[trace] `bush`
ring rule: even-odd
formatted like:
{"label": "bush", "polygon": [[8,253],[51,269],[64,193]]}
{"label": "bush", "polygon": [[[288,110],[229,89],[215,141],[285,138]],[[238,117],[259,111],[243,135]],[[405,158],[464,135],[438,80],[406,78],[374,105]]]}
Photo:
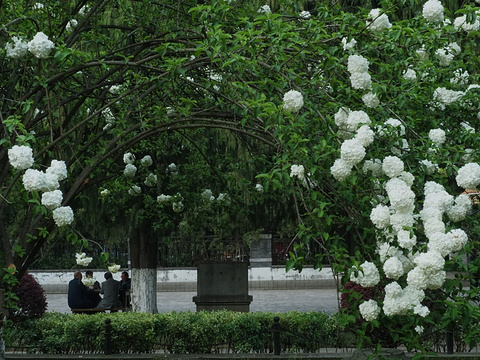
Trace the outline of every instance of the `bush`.
{"label": "bush", "polygon": [[9,315],[9,319],[15,322],[23,321],[27,319],[36,319],[41,317],[45,314],[47,307],[47,303],[44,291],[40,284],[36,280],[31,274],[25,274],[21,279],[18,285],[15,286],[12,290],[18,298],[17,309],[12,309]]}
{"label": "bush", "polygon": [[323,347],[334,347],[337,329],[335,319],[321,312],[304,313],[292,312],[284,314],[264,313],[241,313],[224,311],[214,312],[186,312],[161,314],[135,313],[131,312],[121,313],[101,313],[92,315],[47,313],[43,318],[17,324],[11,330],[12,346],[22,346],[28,344],[31,352],[55,354],[88,353],[100,353],[104,351],[105,335],[105,320],[110,317],[112,328],[112,349],[114,353],[147,353],[159,350],[177,354],[226,352],[233,353],[250,353],[271,352],[273,348],[271,327],[275,315],[279,316],[282,329],[282,350],[287,352],[316,351]]}

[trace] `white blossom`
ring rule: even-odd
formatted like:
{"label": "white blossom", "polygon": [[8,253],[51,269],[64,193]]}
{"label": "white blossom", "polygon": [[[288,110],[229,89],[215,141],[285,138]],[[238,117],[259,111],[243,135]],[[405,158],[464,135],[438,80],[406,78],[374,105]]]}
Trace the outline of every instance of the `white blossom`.
{"label": "white blossom", "polygon": [[368,90],[371,89],[371,83],[372,83],[370,74],[366,72],[354,72],[356,73],[352,73],[350,77],[352,89]]}
{"label": "white blossom", "polygon": [[140,195],[142,191],[141,190],[140,186],[136,185],[132,185],[128,191],[128,194],[132,196],[136,196]]}
{"label": "white blossom", "polygon": [[258,192],[263,192],[263,190],[264,190],[262,185],[260,184],[256,184],[255,186],[255,190]]}
{"label": "white blossom", "polygon": [[374,286],[378,284],[380,280],[380,275],[378,270],[375,264],[367,261],[360,265],[361,269],[358,272],[358,276],[355,276],[352,272],[350,280],[364,287],[370,287]]}
{"label": "white blossom", "polygon": [[291,166],[290,178],[291,177],[296,177],[300,180],[303,181],[305,178],[303,165],[295,165],[295,164]]}
{"label": "white blossom", "polygon": [[390,212],[388,207],[384,205],[380,204],[373,208],[370,215],[370,218],[375,227],[379,229],[383,229],[387,228],[390,224]]}
{"label": "white blossom", "polygon": [[28,49],[35,57],[40,58],[47,58],[55,45],[52,41],[48,40],[48,36],[47,36],[42,32],[38,32],[34,37],[27,45]]}
{"label": "white blossom", "polygon": [[430,22],[443,22],[444,18],[443,12],[444,8],[440,1],[438,0],[429,0],[424,4],[423,9],[423,15],[426,20]]}
{"label": "white blossom", "polygon": [[157,175],[151,173],[145,178],[144,183],[145,185],[151,187],[155,186],[157,183]]}
{"label": "white blossom", "polygon": [[8,151],[8,158],[10,163],[12,167],[18,170],[24,170],[30,168],[34,164],[33,151],[30,147],[22,145],[22,146],[15,145],[10,149]]}
{"label": "white blossom", "polygon": [[375,32],[379,32],[389,28],[392,26],[386,14],[380,14],[381,9],[376,8],[378,9],[372,9],[369,14],[369,19],[366,24],[369,28],[371,30]]}
{"label": "white blossom", "polygon": [[345,140],[341,146],[341,158],[348,164],[353,166],[357,164],[362,161],[366,154],[366,151],[363,145],[356,138],[348,140]]}
{"label": "white blossom", "polygon": [[370,108],[374,108],[378,106],[380,102],[377,96],[377,95],[372,92],[368,92],[370,93],[367,93],[362,96],[362,100],[366,106]]}
{"label": "white blossom", "polygon": [[257,12],[266,14],[271,13],[271,9],[269,5],[264,5],[260,7]]}
{"label": "white blossom", "polygon": [[118,272],[121,266],[116,264],[113,264],[108,266],[108,271],[112,273],[113,274]]}
{"label": "white blossom", "polygon": [[53,219],[55,222],[58,227],[69,225],[73,222],[74,218],[74,214],[72,209],[68,206],[63,206],[57,208],[53,210]]}
{"label": "white blossom", "polygon": [[376,301],[372,299],[368,300],[370,301],[363,302],[363,303],[359,305],[359,310],[363,318],[367,321],[372,321],[376,319],[380,313],[381,310]]}
{"label": "white blossom", "polygon": [[286,93],[285,94],[283,100],[284,103],[283,108],[288,111],[293,112],[297,112],[303,107],[304,103],[303,99],[303,95],[299,92],[295,90],[291,90]]}
{"label": "white blossom", "polygon": [[367,147],[372,143],[373,143],[375,136],[374,131],[367,125],[363,125],[358,129],[354,139],[358,141],[362,146]]}
{"label": "white blossom", "polygon": [[301,13],[300,11],[299,17],[305,19],[309,19],[311,16],[310,12],[308,11],[302,11]]}
{"label": "white blossom", "polygon": [[342,40],[343,48],[345,51],[350,50],[354,48],[357,42],[353,37],[349,42],[348,39],[345,37],[343,37]]}
{"label": "white blossom", "polygon": [[22,57],[26,54],[28,49],[28,45],[26,41],[25,41],[21,38],[14,36],[12,37],[13,45],[11,43],[7,43],[5,46],[6,53],[6,57],[11,58],[18,58]]}
{"label": "white blossom", "polygon": [[182,211],[184,207],[183,202],[179,201],[178,202],[174,202],[172,205],[173,210],[176,212],[180,212]]}
{"label": "white blossom", "polygon": [[448,66],[451,62],[453,60],[454,56],[453,52],[448,48],[444,48],[440,49],[437,49],[435,53],[439,61],[439,64],[442,66]]}
{"label": "white blossom", "polygon": [[53,210],[61,206],[61,204],[63,200],[63,193],[59,190],[53,190],[55,191],[46,192],[42,194],[41,203],[46,207],[51,210]]}
{"label": "white blossom", "polygon": [[126,165],[131,164],[133,164],[135,160],[135,155],[134,155],[131,153],[125,153],[123,157],[123,160]]}
{"label": "white blossom", "polygon": [[59,181],[63,180],[67,178],[67,170],[66,165],[64,161],[54,160],[52,160],[51,163],[50,167],[45,170],[46,174],[51,174],[56,177]]}
{"label": "white blossom", "polygon": [[111,192],[107,189],[103,189],[100,193],[101,196],[104,197],[108,196],[110,193]]}
{"label": "white blossom", "polygon": [[419,325],[418,324],[415,328],[415,330],[418,334],[422,334],[424,330],[424,327]]}
{"label": "white blossom", "polygon": [[468,163],[458,170],[456,178],[457,185],[465,189],[475,189],[480,183],[480,165],[476,163]]}
{"label": "white blossom", "polygon": [[86,266],[88,266],[91,262],[94,259],[91,257],[87,257],[85,253],[76,253],[75,258],[76,256],[76,261],[77,265]]}
{"label": "white blossom", "polygon": [[360,55],[351,55],[348,57],[347,64],[347,68],[348,70],[351,74],[356,73],[363,73],[368,72],[369,62],[367,59]]}
{"label": "white blossom", "polygon": [[342,159],[336,159],[334,163],[330,169],[331,173],[337,181],[343,181],[351,174],[352,166]]}
{"label": "white blossom", "polygon": [[444,130],[440,129],[431,129],[429,132],[429,139],[437,145],[442,145],[446,140],[446,135]]}
{"label": "white blossom", "polygon": [[124,175],[127,177],[131,177],[131,178],[135,177],[136,171],[137,171],[137,167],[135,165],[131,164],[127,164],[125,167],[124,171]]}
{"label": "white blossom", "polygon": [[429,160],[427,160],[425,159],[420,162],[426,169],[427,174],[431,175],[435,173],[437,169],[437,165],[433,163]]}
{"label": "white blossom", "polygon": [[140,163],[144,166],[148,167],[152,165],[153,163],[153,161],[150,155],[147,155],[143,157],[140,161]]}
{"label": "white blossom", "polygon": [[402,262],[396,257],[390,257],[390,258],[386,260],[383,266],[383,269],[386,277],[392,279],[396,280],[401,277],[404,273],[404,270]]}
{"label": "white blossom", "polygon": [[416,80],[417,76],[415,70],[408,68],[408,69],[404,71],[403,76],[404,79],[407,80]]}
{"label": "white blossom", "polygon": [[384,158],[382,166],[383,171],[387,176],[391,178],[399,176],[404,170],[404,164],[402,160],[395,156],[388,156]]}
{"label": "white blossom", "polygon": [[162,194],[157,197],[157,202],[159,203],[168,202],[172,197],[169,195]]}

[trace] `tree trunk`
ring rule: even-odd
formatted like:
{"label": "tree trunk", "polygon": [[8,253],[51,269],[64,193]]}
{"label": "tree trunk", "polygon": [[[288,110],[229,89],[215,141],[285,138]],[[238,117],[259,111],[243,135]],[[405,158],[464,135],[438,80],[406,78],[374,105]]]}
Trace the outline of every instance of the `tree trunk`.
{"label": "tree trunk", "polygon": [[156,293],[157,287],[157,263],[158,251],[157,240],[152,228],[149,224],[143,224],[138,228],[133,230],[129,240],[130,246],[130,256],[132,271],[132,294],[131,299],[133,311],[141,312],[158,313]]}

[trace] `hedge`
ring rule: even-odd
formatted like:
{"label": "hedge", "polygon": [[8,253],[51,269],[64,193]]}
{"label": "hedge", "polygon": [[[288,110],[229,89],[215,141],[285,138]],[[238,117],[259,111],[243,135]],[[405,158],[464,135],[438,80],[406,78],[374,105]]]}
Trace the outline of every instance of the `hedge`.
{"label": "hedge", "polygon": [[31,353],[64,354],[80,353],[85,354],[100,353],[104,352],[105,334],[105,319],[110,318],[112,327],[112,344],[114,353],[148,353],[160,350],[173,354],[202,353],[266,353],[272,350],[272,335],[271,328],[274,316],[279,316],[282,329],[281,342],[283,352],[314,352],[322,348],[332,347],[336,348],[351,345],[351,337],[339,331],[335,317],[321,312],[300,313],[295,311],[279,314],[258,312],[242,313],[226,311],[203,312],[175,312],[163,314],[136,313],[132,312],[107,314],[101,313],[92,315],[48,313],[40,319],[30,320],[15,325],[10,330],[10,346],[14,348],[22,348]]}

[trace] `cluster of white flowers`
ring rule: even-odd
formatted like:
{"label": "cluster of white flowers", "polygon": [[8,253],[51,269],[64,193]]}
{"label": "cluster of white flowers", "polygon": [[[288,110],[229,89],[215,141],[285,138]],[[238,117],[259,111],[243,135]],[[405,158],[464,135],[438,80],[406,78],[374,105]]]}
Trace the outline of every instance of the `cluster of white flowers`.
{"label": "cluster of white flowers", "polygon": [[67,24],[65,28],[65,29],[68,33],[70,31],[78,25],[78,21],[74,19],[70,20]]}
{"label": "cluster of white flowers", "polygon": [[113,127],[115,123],[115,117],[110,109],[111,108],[107,108],[103,110],[101,114],[105,119],[106,123],[104,127],[103,128],[104,131],[106,131]]}
{"label": "cluster of white flowers", "polygon": [[291,177],[297,177],[299,180],[303,181],[305,178],[304,170],[304,166],[302,165],[297,165],[295,164],[291,166],[290,178]]}
{"label": "cluster of white flowers", "polygon": [[404,165],[403,161],[399,158],[395,156],[388,156],[384,158],[382,165],[382,169],[385,174],[389,177],[391,178],[398,177],[404,170]]}
{"label": "cluster of white flowers", "polygon": [[301,13],[300,11],[299,17],[305,19],[309,19],[311,17],[311,13],[308,11],[302,11]]}
{"label": "cluster of white flowers", "polygon": [[211,190],[209,189],[205,189],[202,193],[201,195],[205,200],[210,201],[214,201],[215,199]]}
{"label": "cluster of white flowers", "polygon": [[467,15],[462,15],[464,16],[457,17],[454,21],[454,28],[457,30],[461,29],[460,28],[466,32],[477,31],[478,31],[480,27],[480,23],[478,19],[478,14],[473,23],[471,23],[467,22]]}
{"label": "cluster of white flowers", "polygon": [[468,83],[469,75],[468,71],[464,70],[459,68],[454,71],[453,76],[450,80],[450,83],[455,84],[461,85],[465,85]]}
{"label": "cluster of white flowers", "polygon": [[352,88],[355,89],[370,90],[372,81],[368,69],[369,63],[367,59],[360,55],[350,55],[348,58],[348,63],[347,68],[350,73],[350,77]]}
{"label": "cluster of white flowers", "polygon": [[255,190],[258,192],[263,192],[263,190],[264,190],[262,185],[260,184],[256,184],[255,186]]}
{"label": "cluster of white flowers", "polygon": [[127,164],[125,167],[124,171],[124,175],[127,177],[131,177],[131,178],[135,177],[137,169],[137,167],[135,165],[131,164]]}
{"label": "cluster of white flowers", "polygon": [[392,27],[391,23],[389,21],[388,17],[385,13],[381,14],[380,15],[381,9],[376,8],[378,9],[372,9],[369,14],[366,24],[371,31],[378,32],[388,29]]}
{"label": "cluster of white flowers", "polygon": [[154,187],[157,183],[157,175],[151,173],[145,178],[144,183],[145,185],[150,187]]}
{"label": "cluster of white flowers", "polygon": [[430,161],[430,160],[425,159],[420,162],[425,168],[427,173],[427,174],[431,175],[434,174],[437,170],[438,166]]}
{"label": "cluster of white flowers", "polygon": [[47,58],[55,45],[52,41],[48,40],[48,36],[47,36],[42,32],[38,32],[34,37],[27,45],[28,51],[32,53],[35,57],[40,58]]}
{"label": "cluster of white flowers", "polygon": [[446,140],[446,134],[444,130],[440,129],[431,129],[429,132],[429,139],[438,146],[442,145]]}
{"label": "cluster of white flowers", "polygon": [[439,87],[434,91],[433,98],[434,103],[438,108],[442,110],[445,109],[445,106],[448,105],[455,103],[457,101],[462,98],[465,94],[463,91],[456,91],[447,89],[443,87]]}
{"label": "cluster of white flowers", "polygon": [[177,201],[172,204],[172,209],[176,212],[181,212],[184,208],[183,202],[181,201]]}
{"label": "cluster of white flowers", "polygon": [[68,206],[57,207],[53,212],[53,219],[55,222],[58,227],[69,225],[73,222],[74,218],[74,214],[72,209]]}
{"label": "cluster of white flowers", "polygon": [[370,218],[375,227],[379,229],[383,229],[387,228],[390,224],[390,212],[389,207],[381,204],[379,204],[374,208],[372,210],[370,216]]}
{"label": "cluster of white flowers", "polygon": [[126,165],[133,165],[135,161],[136,157],[131,153],[125,153],[123,156],[123,160]]}
{"label": "cluster of white flowers", "polygon": [[416,80],[417,76],[415,70],[411,69],[413,68],[409,68],[405,70],[403,74],[403,78],[406,80],[411,80],[409,81]]}
{"label": "cluster of white flowers", "polygon": [[61,204],[63,200],[63,193],[59,190],[53,190],[55,191],[46,192],[42,194],[41,203],[46,207],[51,210],[53,210],[61,206]]}
{"label": "cluster of white flowers", "polygon": [[412,311],[416,306],[421,306],[421,302],[425,295],[423,291],[412,287],[408,285],[404,290],[397,282],[393,282],[388,284],[385,288],[385,295],[383,309],[384,313],[388,316],[399,315],[405,315]]}
{"label": "cluster of white flowers", "polygon": [[380,159],[377,159],[371,160],[370,159],[365,161],[363,167],[363,171],[366,175],[370,170],[372,173],[373,177],[379,177],[383,175],[382,162]]}
{"label": "cluster of white flowers", "polygon": [[153,163],[153,161],[150,155],[145,155],[140,161],[141,165],[147,167],[151,166]]}
{"label": "cluster of white flowers", "polygon": [[170,199],[173,197],[170,195],[160,194],[162,195],[157,196],[157,201],[158,203],[162,203],[170,201]]}
{"label": "cluster of white flowers", "polygon": [[380,280],[380,274],[375,264],[371,262],[366,261],[360,265],[360,269],[357,269],[358,272],[358,276],[355,276],[353,272],[350,278],[350,280],[354,282],[359,284],[364,287],[370,287],[374,286],[378,284]]}
{"label": "cluster of white flowers", "polygon": [[263,13],[266,14],[271,13],[271,9],[269,5],[264,5],[260,7],[257,12],[259,13]]}
{"label": "cluster of white flowers", "polygon": [[364,302],[359,306],[359,310],[363,318],[367,321],[372,321],[376,319],[380,313],[381,310],[376,301],[372,299],[368,301]]}
{"label": "cluster of white flowers", "polygon": [[303,106],[304,105],[303,96],[299,91],[293,90],[291,90],[284,94],[283,101],[283,108],[287,111],[294,112],[298,112]]}
{"label": "cluster of white flowers", "polygon": [[448,66],[454,58],[454,54],[452,50],[450,48],[446,47],[446,48],[437,49],[435,53],[438,59],[441,66]]}
{"label": "cluster of white flowers", "polygon": [[93,259],[92,257],[87,257],[85,253],[76,253],[75,258],[76,256],[76,261],[77,265],[86,266],[88,266]]}
{"label": "cluster of white flowers", "polygon": [[172,164],[169,164],[166,170],[167,173],[173,176],[177,175],[178,173],[178,169],[175,163],[170,163]]}
{"label": "cluster of white flowers", "polygon": [[378,99],[377,95],[372,92],[371,92],[364,94],[362,97],[362,99],[365,105],[370,108],[374,108],[378,106],[380,103],[379,99]]}
{"label": "cluster of white flowers", "polygon": [[142,192],[141,187],[137,185],[133,185],[129,188],[128,193],[129,195],[133,196],[137,196],[141,194]]}
{"label": "cluster of white flowers", "polygon": [[357,42],[353,37],[349,42],[348,39],[345,37],[343,37],[342,40],[343,48],[345,51],[354,49],[355,46]]}
{"label": "cluster of white flowers", "polygon": [[25,170],[29,168],[34,165],[33,151],[30,147],[22,145],[22,146],[15,145],[10,149],[8,151],[8,156],[10,164],[14,168],[18,170]]}
{"label": "cluster of white flowers", "polygon": [[437,22],[443,22],[444,18],[443,11],[444,11],[444,7],[443,6],[439,0],[429,0],[424,4],[423,9],[423,15],[424,17],[427,21],[436,23]]}
{"label": "cluster of white flowers", "polygon": [[11,43],[7,43],[5,47],[6,51],[6,57],[11,58],[18,58],[22,57],[26,54],[28,50],[28,46],[27,42],[22,39],[18,37],[14,36],[13,38],[12,36],[13,46]]}
{"label": "cluster of white flowers", "polygon": [[113,274],[113,273],[117,273],[120,269],[120,265],[114,264],[112,264],[108,266],[108,271]]}
{"label": "cluster of white flowers", "polygon": [[459,169],[456,178],[457,185],[465,189],[476,189],[480,182],[480,165],[477,163],[467,163]]}

